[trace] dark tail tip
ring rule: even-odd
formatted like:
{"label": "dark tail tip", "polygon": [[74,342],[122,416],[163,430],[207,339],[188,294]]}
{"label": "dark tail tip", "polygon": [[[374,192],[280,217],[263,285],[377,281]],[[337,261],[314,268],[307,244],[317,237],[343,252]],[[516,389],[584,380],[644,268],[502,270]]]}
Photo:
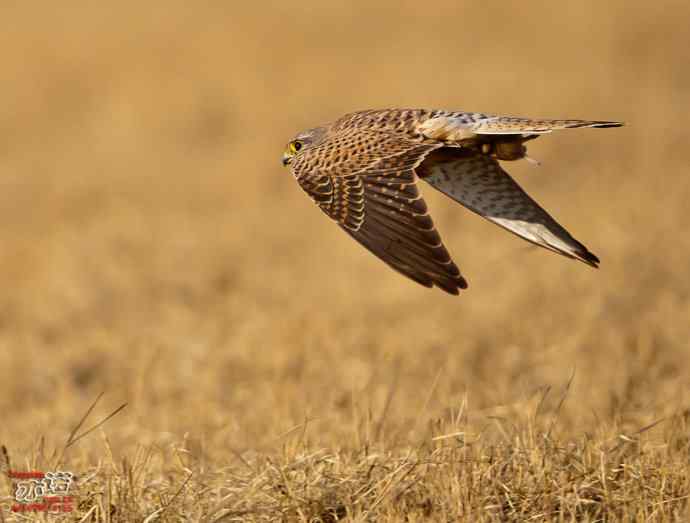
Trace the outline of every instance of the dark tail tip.
{"label": "dark tail tip", "polygon": [[620,127],[624,126],[624,122],[594,122],[591,126],[591,127],[598,128],[607,128]]}

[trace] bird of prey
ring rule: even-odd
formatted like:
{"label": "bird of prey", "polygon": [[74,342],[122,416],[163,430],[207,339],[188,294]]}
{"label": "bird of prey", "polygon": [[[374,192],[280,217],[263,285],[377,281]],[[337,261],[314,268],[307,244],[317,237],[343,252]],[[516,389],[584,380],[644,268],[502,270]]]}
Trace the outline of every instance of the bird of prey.
{"label": "bird of prey", "polygon": [[532,243],[596,268],[600,260],[560,225],[521,188],[502,168],[499,162],[527,159],[525,142],[559,129],[620,127],[622,122],[577,120],[552,120],[499,116],[480,113],[417,109],[386,109],[355,112],[344,116],[330,124],[302,132],[287,144],[283,159],[302,188],[324,212],[352,237],[398,272],[426,287],[436,286],[451,294],[457,294],[468,285],[442,242],[416,183],[421,179],[474,212]]}

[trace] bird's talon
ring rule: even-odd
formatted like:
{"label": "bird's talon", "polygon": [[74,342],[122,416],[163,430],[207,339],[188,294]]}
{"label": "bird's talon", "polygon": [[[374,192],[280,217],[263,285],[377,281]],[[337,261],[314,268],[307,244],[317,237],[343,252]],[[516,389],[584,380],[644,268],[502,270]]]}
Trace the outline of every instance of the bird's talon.
{"label": "bird's talon", "polygon": [[525,155],[524,154],[524,159],[530,163],[531,164],[537,167],[541,166],[541,162],[529,156]]}

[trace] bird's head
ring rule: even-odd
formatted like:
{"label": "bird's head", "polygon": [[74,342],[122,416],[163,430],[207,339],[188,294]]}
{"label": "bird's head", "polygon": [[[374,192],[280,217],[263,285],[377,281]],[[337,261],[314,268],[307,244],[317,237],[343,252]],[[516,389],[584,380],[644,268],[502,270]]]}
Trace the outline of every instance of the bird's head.
{"label": "bird's head", "polygon": [[299,134],[287,144],[286,148],[283,153],[282,162],[284,166],[289,165],[293,160],[297,156],[318,143],[322,140],[325,134],[325,129],[321,127],[305,131]]}

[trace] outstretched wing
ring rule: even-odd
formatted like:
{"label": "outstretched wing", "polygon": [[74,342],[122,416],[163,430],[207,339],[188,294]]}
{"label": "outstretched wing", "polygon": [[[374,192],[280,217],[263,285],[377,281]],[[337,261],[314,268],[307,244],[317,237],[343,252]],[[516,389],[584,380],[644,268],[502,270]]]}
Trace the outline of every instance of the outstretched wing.
{"label": "outstretched wing", "polygon": [[304,151],[292,164],[293,173],[301,186],[328,216],[334,220],[352,237],[398,272],[427,287],[435,285],[454,295],[468,286],[443,244],[418,190],[415,169],[427,153],[438,146],[407,141],[404,137],[368,134],[360,131],[356,136],[349,136],[344,132],[328,138],[313,149]]}
{"label": "outstretched wing", "polygon": [[455,148],[442,148],[431,153],[418,169],[420,177],[437,189],[476,213],[521,237],[535,244],[568,257],[577,259],[594,267],[598,267],[599,259],[582,244],[575,239],[542,208],[503,170],[495,159],[467,150]]}
{"label": "outstretched wing", "polygon": [[597,128],[620,127],[624,123],[609,121],[574,120],[565,119],[553,120],[487,115],[481,113],[441,112],[419,124],[419,130],[425,137],[448,142],[459,141],[471,138],[477,135],[526,135],[545,134],[557,130],[571,128]]}

